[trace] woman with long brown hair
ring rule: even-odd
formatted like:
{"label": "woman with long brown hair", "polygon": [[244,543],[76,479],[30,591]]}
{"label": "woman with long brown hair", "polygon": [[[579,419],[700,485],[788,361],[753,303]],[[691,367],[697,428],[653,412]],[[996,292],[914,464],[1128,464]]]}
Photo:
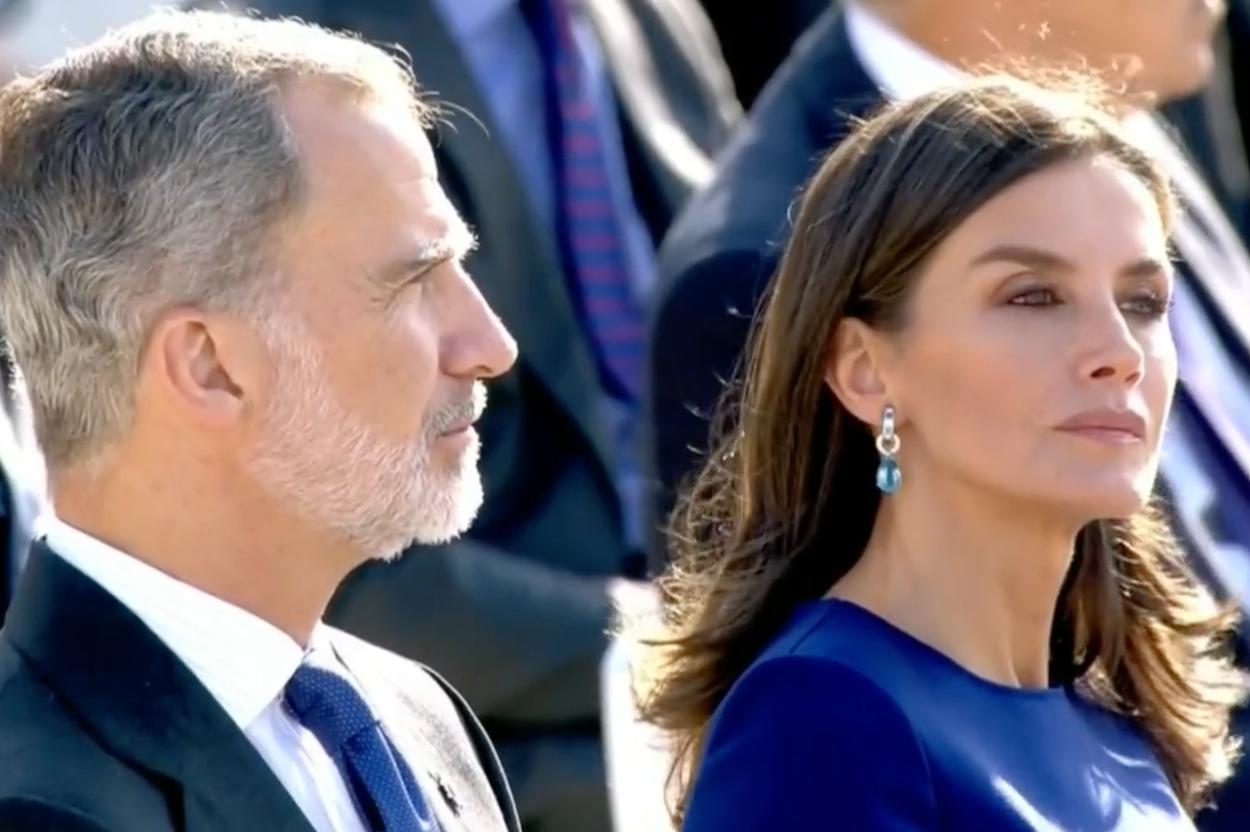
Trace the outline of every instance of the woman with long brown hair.
{"label": "woman with long brown hair", "polygon": [[1229,773],[1237,752],[1227,724],[1243,687],[1226,654],[1232,616],[1198,585],[1150,497],[1177,371],[1167,314],[1173,277],[1167,242],[1174,208],[1167,179],[1091,96],[1049,92],[1016,80],[987,79],[892,107],[862,126],[825,161],[804,194],[787,250],[759,319],[723,437],[674,516],[662,633],[651,637],[642,712],[677,739],[677,812],[688,832],[819,830],[1191,830],[1190,816]]}

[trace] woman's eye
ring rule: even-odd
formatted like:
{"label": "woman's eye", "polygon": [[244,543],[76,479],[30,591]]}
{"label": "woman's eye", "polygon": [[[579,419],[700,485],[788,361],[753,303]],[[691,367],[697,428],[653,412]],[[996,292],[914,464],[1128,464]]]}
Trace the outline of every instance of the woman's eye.
{"label": "woman's eye", "polygon": [[1169,307],[1169,301],[1154,294],[1147,294],[1128,299],[1122,303],[1121,307],[1126,313],[1145,318],[1154,319],[1162,318],[1167,314]]}
{"label": "woman's eye", "polygon": [[1049,289],[1032,289],[1012,296],[1008,302],[1010,305],[1025,306],[1048,306],[1057,303],[1058,299],[1055,293]]}

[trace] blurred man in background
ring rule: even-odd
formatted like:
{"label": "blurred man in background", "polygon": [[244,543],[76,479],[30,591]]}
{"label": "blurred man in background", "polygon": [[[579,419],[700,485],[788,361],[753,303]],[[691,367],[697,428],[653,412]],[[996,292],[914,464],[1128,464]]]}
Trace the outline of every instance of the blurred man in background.
{"label": "blurred man in background", "polygon": [[1160,112],[1177,129],[1194,165],[1198,168],[1231,222],[1245,241],[1250,241],[1250,171],[1246,127],[1250,126],[1247,100],[1250,96],[1250,20],[1250,0],[1230,0],[1225,20],[1213,42],[1214,66],[1209,83],[1199,93],[1164,104]]}
{"label": "blurred man in background", "polygon": [[[0,359],[0,442],[0,626],[4,622],[7,606],[26,558],[36,522],[45,504],[45,478],[42,459],[37,450],[28,402],[20,374],[5,354]],[[7,347],[0,343],[0,349],[7,353]]]}
{"label": "blurred man in background", "polygon": [[[661,260],[662,279],[652,347],[654,446],[651,453],[661,485],[655,514],[666,517],[677,487],[708,449],[709,415],[741,355],[751,318],[787,235],[787,208],[819,159],[847,132],[850,122],[891,99],[907,99],[961,77],[961,69],[1022,55],[1040,62],[1089,66],[1125,87],[1127,124],[1140,141],[1162,159],[1175,181],[1185,209],[1174,236],[1182,262],[1171,320],[1180,356],[1181,384],[1161,466],[1180,528],[1218,588],[1250,609],[1250,259],[1214,196],[1179,147],[1147,111],[1155,103],[1193,94],[1206,84],[1216,64],[1211,42],[1221,15],[1215,0],[1014,0],[858,0],[828,11],[804,36],[754,108],[749,123],[722,157],[716,180],[687,206],[665,242]],[[1219,795],[1221,810],[1203,819],[1206,830],[1244,829],[1250,821],[1250,776],[1245,772]]]}
{"label": "blurred man in background", "polygon": [[742,106],[749,108],[782,61],[786,58],[796,40],[834,0],[772,0],[764,10],[756,3],[730,2],[723,0],[703,0],[702,4],[717,33]]}
{"label": "blurred man in background", "polygon": [[451,200],[481,238],[469,265],[484,294],[517,340],[521,356],[515,369],[492,386],[491,406],[481,425],[486,501],[468,540],[360,571],[335,600],[329,619],[343,627],[440,668],[464,693],[495,738],[528,832],[603,832],[608,826],[600,716],[600,666],[608,641],[614,596],[644,595],[646,586],[629,582],[644,573],[639,415],[643,381],[644,327],[654,274],[654,248],[689,193],[712,176],[711,156],[726,139],[740,112],[710,26],[694,0],[258,0],[246,3],[268,15],[288,15],[402,46],[426,88],[451,105],[435,153]]}

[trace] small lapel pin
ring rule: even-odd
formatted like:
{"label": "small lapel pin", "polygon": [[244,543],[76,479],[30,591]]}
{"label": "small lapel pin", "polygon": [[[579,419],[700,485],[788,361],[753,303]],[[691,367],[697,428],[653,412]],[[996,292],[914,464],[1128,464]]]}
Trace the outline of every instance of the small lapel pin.
{"label": "small lapel pin", "polygon": [[459,817],[461,807],[459,802],[451,788],[437,773],[431,772],[427,772],[434,781],[441,796],[454,816]]}

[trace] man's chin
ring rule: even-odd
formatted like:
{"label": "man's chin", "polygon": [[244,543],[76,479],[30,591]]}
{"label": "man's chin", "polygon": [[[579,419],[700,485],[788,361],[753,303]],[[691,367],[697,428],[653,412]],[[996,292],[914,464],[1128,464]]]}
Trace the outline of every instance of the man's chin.
{"label": "man's chin", "polygon": [[387,554],[375,555],[374,559],[390,562],[396,559],[414,545],[429,546],[445,545],[461,537],[471,526],[483,502],[483,490],[479,476],[471,476],[459,484],[455,490],[455,496],[444,505],[422,518],[415,526],[406,540]]}

